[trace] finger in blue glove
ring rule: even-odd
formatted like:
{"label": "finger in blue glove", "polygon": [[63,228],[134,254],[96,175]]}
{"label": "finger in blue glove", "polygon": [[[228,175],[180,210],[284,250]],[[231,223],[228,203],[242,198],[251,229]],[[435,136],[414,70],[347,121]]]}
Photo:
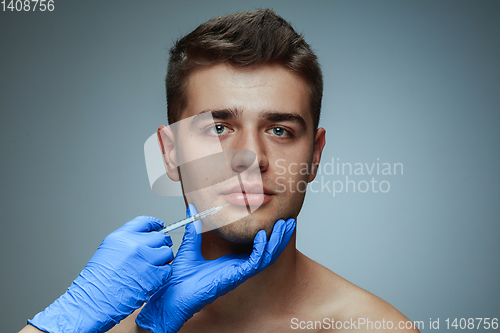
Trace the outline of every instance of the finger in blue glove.
{"label": "finger in blue glove", "polygon": [[139,216],[129,222],[106,237],[87,265],[63,295],[43,311],[37,314],[29,323],[41,330],[53,333],[58,332],[105,332],[142,305],[164,284],[170,276],[172,271],[171,266],[167,264],[173,259],[173,254],[171,249],[172,243],[171,237],[157,231],[163,227],[163,222],[153,217]]}

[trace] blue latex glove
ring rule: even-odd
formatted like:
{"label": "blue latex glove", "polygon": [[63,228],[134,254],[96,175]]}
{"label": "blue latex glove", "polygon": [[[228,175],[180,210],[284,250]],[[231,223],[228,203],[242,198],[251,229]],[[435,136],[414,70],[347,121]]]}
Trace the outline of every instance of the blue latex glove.
{"label": "blue latex glove", "polygon": [[163,226],[163,222],[153,217],[140,216],[128,222],[122,227],[107,236],[89,262],[65,293],[47,308],[27,322],[41,330],[52,333],[59,332],[103,332],[108,330],[139,307],[168,280],[171,274],[171,266],[167,264],[173,259],[170,236],[157,232],[150,232],[160,230]]}
{"label": "blue latex glove", "polygon": [[[273,263],[287,245],[295,228],[295,220],[290,218],[287,222],[280,220],[275,223],[269,242],[264,230],[259,231],[255,237],[251,255],[227,255],[214,260],[205,260],[201,253],[201,243],[202,235],[197,233],[193,223],[186,226],[184,237],[175,259],[172,264],[173,274],[167,282],[146,304],[136,319],[137,325],[152,332],[177,332],[187,320],[206,305],[211,303],[217,298],[229,292],[249,278],[255,275]],[[189,217],[198,213],[193,205],[189,205],[187,215]]]}

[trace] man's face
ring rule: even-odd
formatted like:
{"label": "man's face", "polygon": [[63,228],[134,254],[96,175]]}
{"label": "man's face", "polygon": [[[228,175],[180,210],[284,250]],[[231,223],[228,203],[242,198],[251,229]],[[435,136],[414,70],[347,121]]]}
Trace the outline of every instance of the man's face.
{"label": "man's face", "polygon": [[[264,229],[269,235],[277,219],[296,218],[304,201],[306,184],[314,179],[315,169],[310,168],[312,163],[319,163],[324,143],[324,129],[314,130],[312,115],[309,108],[309,88],[302,78],[279,65],[264,65],[243,69],[224,64],[219,64],[195,70],[188,78],[187,87],[188,102],[181,119],[197,116],[203,118],[208,113],[213,119],[204,138],[185,130],[176,139],[176,155],[178,159],[189,160],[203,152],[216,152],[215,147],[221,147],[224,152],[237,152],[225,155],[231,171],[240,172],[239,168],[246,170],[239,178],[233,177],[233,185],[244,184],[247,190],[245,194],[231,192],[231,186],[223,186],[213,191],[199,191],[186,195],[188,203],[192,203],[201,211],[218,205],[231,204],[223,210],[224,214],[244,217],[213,231],[226,240],[242,244],[251,243],[259,230]],[[203,172],[190,172],[190,177],[202,177]],[[249,214],[248,205],[257,205],[257,209]],[[252,189],[253,185],[261,183],[262,189]],[[221,212],[212,217],[222,218]],[[214,169],[214,173],[224,171]],[[181,178],[185,176],[181,170]]]}

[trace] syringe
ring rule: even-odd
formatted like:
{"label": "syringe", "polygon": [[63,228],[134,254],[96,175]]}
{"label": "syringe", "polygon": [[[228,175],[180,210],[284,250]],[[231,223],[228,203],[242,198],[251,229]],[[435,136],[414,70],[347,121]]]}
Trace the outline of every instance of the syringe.
{"label": "syringe", "polygon": [[228,202],[228,204],[216,207],[211,208],[195,215],[184,219],[173,223],[169,225],[168,225],[161,230],[159,230],[159,232],[166,233],[186,225],[193,222],[204,218],[214,214],[218,212],[220,210],[230,204]]}

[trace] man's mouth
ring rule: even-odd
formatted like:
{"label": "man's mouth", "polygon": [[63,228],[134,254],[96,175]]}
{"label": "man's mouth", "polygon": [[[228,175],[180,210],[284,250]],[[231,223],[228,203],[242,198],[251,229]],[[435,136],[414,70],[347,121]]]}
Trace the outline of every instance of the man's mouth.
{"label": "man's mouth", "polygon": [[260,184],[241,183],[223,191],[222,192],[222,197],[229,203],[239,206],[249,206],[258,207],[267,203],[272,199],[273,193]]}

